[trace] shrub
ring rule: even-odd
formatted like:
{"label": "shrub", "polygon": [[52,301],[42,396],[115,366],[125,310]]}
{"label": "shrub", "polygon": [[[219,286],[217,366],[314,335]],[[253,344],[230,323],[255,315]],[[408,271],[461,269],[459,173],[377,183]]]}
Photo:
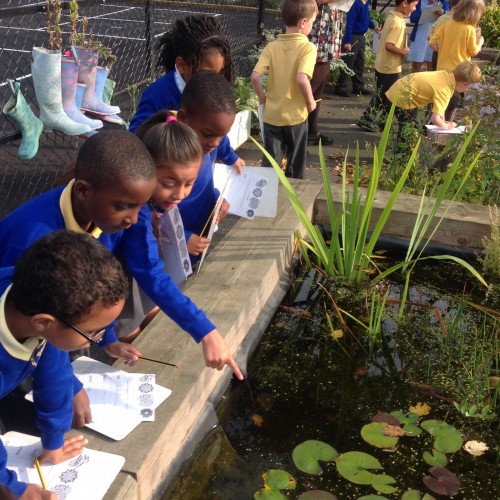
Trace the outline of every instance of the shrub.
{"label": "shrub", "polygon": [[485,40],[485,46],[487,47],[500,49],[500,7],[495,5],[486,7],[485,11],[481,19],[480,24],[482,34]]}

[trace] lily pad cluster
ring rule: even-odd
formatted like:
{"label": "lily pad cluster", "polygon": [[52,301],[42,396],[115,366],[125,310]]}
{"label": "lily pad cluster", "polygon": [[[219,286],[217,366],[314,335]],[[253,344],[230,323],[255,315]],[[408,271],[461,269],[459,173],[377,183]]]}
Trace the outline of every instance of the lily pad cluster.
{"label": "lily pad cluster", "polygon": [[[420,436],[424,431],[434,438],[432,450],[423,452],[423,459],[430,467],[423,479],[424,484],[433,494],[451,497],[457,494],[461,486],[459,479],[447,468],[448,462],[447,454],[455,453],[461,449],[463,442],[462,436],[456,428],[444,421],[431,419],[419,422],[420,417],[428,413],[430,408],[417,405],[418,413],[397,411],[389,413],[379,413],[373,417],[372,422],[361,428],[361,436],[365,441],[375,447],[387,450],[395,450],[400,438]],[[384,494],[390,495],[398,491],[395,478],[383,473],[383,467],[377,458],[367,453],[356,451],[349,451],[340,455],[330,444],[315,440],[309,440],[300,444],[293,450],[292,457],[296,466],[300,471],[313,475],[320,475],[324,471],[319,462],[335,462],[336,468],[340,475],[354,484],[371,486],[378,494],[361,496],[358,500],[370,500],[385,499]],[[294,490],[297,484],[295,478],[284,470],[269,470],[263,476],[265,486],[254,495],[254,499],[267,499],[276,500],[288,498],[279,490]],[[312,490],[299,496],[300,500],[333,500],[337,497],[331,493],[318,490]],[[403,493],[400,500],[431,500],[435,498],[429,494],[412,489]]]}

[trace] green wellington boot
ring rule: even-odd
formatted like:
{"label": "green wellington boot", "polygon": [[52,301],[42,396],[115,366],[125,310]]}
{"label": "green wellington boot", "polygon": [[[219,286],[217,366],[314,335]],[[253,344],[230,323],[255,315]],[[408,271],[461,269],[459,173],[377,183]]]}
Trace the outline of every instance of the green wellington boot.
{"label": "green wellington boot", "polygon": [[4,114],[10,117],[21,131],[22,138],[18,153],[19,158],[25,160],[32,159],[37,153],[39,145],[39,138],[43,129],[43,124],[35,115],[26,101],[20,90],[20,82],[14,82],[14,94],[9,100],[3,109]]}

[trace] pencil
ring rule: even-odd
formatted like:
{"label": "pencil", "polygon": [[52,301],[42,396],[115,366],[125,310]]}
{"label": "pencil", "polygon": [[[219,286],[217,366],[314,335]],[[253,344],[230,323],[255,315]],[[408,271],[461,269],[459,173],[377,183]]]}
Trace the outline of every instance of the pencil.
{"label": "pencil", "polygon": [[38,458],[35,452],[33,454],[33,459],[39,476],[43,490],[47,490],[47,488],[43,475]]}
{"label": "pencil", "polygon": [[153,359],[142,356],[138,356],[139,359],[143,359],[144,360],[161,364],[177,368],[181,367],[177,364],[175,364],[158,360]]}

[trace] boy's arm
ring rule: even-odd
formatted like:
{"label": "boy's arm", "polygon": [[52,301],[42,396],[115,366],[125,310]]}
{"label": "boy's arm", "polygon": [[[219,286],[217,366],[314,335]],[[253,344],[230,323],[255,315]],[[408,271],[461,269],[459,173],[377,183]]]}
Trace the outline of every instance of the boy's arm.
{"label": "boy's arm", "polygon": [[410,51],[409,47],[399,48],[393,43],[389,43],[388,41],[385,45],[385,49],[389,52],[399,55],[403,56],[408,55]]}
{"label": "boy's arm", "polygon": [[264,104],[266,100],[266,96],[262,83],[262,76],[259,72],[253,71],[251,75],[251,81],[252,87],[256,94],[259,100],[259,104]]}
{"label": "boy's arm", "polygon": [[297,83],[301,92],[305,99],[308,111],[310,113],[315,109],[317,104],[314,98],[311,87],[310,80],[307,74],[303,73],[297,73]]}
{"label": "boy's arm", "polygon": [[444,130],[449,130],[454,128],[458,125],[454,122],[448,121],[446,121],[438,114],[433,112],[431,116],[431,123]]}

